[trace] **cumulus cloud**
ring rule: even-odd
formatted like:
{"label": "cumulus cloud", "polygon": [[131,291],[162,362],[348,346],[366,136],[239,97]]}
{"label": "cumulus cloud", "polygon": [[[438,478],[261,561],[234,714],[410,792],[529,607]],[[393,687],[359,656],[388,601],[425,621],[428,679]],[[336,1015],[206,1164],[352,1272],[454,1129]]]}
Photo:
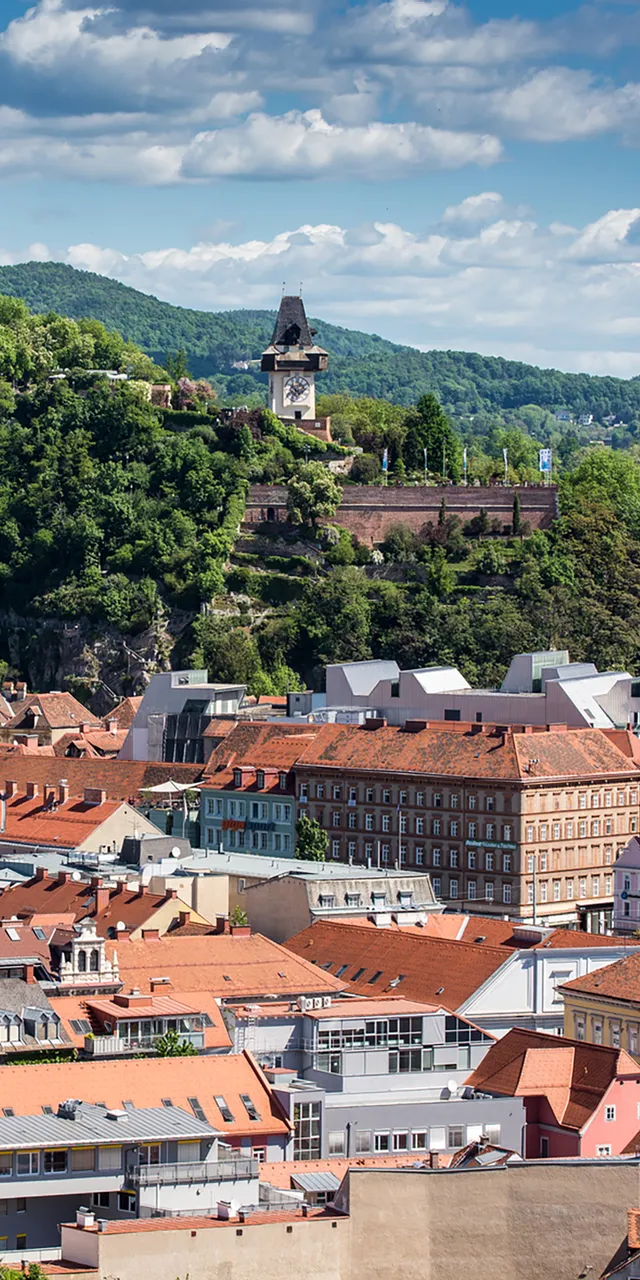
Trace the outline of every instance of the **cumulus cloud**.
{"label": "cumulus cloud", "polygon": [[[460,217],[441,217],[438,230],[418,235],[395,223],[374,222],[363,226],[343,227],[336,224],[303,224],[268,238],[234,242],[230,237],[203,241],[188,248],[172,247],[135,254],[91,243],[38,248],[38,258],[50,254],[77,267],[97,271],[172,302],[207,309],[275,306],[284,280],[304,280],[308,310],[338,324],[378,331],[390,339],[419,346],[473,350],[523,359],[547,366],[630,376],[639,372],[637,294],[640,277],[640,209],[609,211],[586,227],[562,230],[527,219],[501,216],[479,227]],[[497,193],[486,193],[501,215],[507,207]],[[482,205],[483,195],[469,197],[457,209]]]}

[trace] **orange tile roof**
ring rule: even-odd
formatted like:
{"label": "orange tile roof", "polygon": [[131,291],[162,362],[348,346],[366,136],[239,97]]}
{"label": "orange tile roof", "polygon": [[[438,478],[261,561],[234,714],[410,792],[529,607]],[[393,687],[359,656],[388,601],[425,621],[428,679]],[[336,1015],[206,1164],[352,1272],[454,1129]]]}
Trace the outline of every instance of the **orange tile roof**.
{"label": "orange tile roof", "polygon": [[[409,1168],[413,1165],[419,1164],[423,1166],[430,1163],[429,1152],[406,1152],[401,1154],[387,1155],[361,1155],[350,1157],[336,1157],[312,1160],[263,1162],[260,1166],[259,1177],[261,1182],[283,1190],[295,1189],[293,1181],[296,1176],[324,1172],[333,1173],[340,1181],[349,1169],[366,1167],[385,1168]],[[442,1159],[437,1162],[442,1168]]]}
{"label": "orange tile roof", "polygon": [[[106,1219],[103,1234],[114,1235],[161,1231],[180,1230],[221,1229],[238,1227],[239,1223],[237,1217],[230,1220],[197,1216],[178,1218],[141,1218],[129,1220]],[[271,1210],[246,1214],[243,1221],[243,1226],[255,1226],[297,1222],[302,1223],[319,1219],[332,1220],[349,1216],[342,1212],[324,1207],[310,1207],[304,1215],[302,1209]],[[79,1231],[98,1233],[98,1226],[81,1228],[74,1223],[61,1224]]]}
{"label": "orange tile roof", "polygon": [[247,721],[235,724],[233,729],[213,751],[204,769],[204,777],[215,787],[228,784],[219,780],[220,776],[233,781],[233,768],[238,765],[263,766],[278,769],[289,769],[298,759],[303,751],[309,748],[320,732],[319,726],[301,725],[283,725],[275,722]]}
{"label": "orange tile roof", "polygon": [[557,928],[545,939],[536,945],[534,949],[552,949],[578,947],[594,949],[603,948],[618,948],[631,947],[640,948],[640,940],[599,934],[593,934],[577,930]]}
{"label": "orange tile roof", "polygon": [[628,1247],[631,1249],[640,1249],[640,1209],[636,1208],[632,1208],[627,1211],[628,1239]]}
{"label": "orange tile roof", "polygon": [[140,790],[172,779],[182,782],[196,782],[202,774],[202,765],[175,764],[158,762],[98,759],[45,758],[29,755],[4,759],[4,773],[0,778],[0,789],[4,789],[5,780],[15,781],[23,793],[27,782],[36,782],[42,790],[46,784],[57,786],[62,780],[68,781],[71,797],[82,797],[86,787],[104,789],[108,800],[141,800]]}
{"label": "orange tile roof", "polygon": [[640,1077],[640,1067],[624,1051],[524,1029],[512,1029],[492,1046],[480,1064],[468,1079],[467,1084],[479,1090],[506,1096],[541,1096],[546,1098],[558,1124],[579,1131],[596,1109],[613,1080],[619,1075]]}
{"label": "orange tile roof", "polygon": [[3,841],[74,848],[84,841],[119,809],[121,801],[105,801],[101,805],[89,804],[78,798],[72,798],[52,809],[45,806],[42,795],[31,798],[22,793],[18,793],[6,801]]}
{"label": "orange tile roof", "polygon": [[535,735],[535,763],[532,762],[532,736],[511,729],[487,728],[485,732],[457,731],[441,728],[427,728],[418,733],[408,732],[403,728],[387,726],[372,730],[361,726],[338,724],[325,724],[299,761],[299,770],[322,768],[359,771],[369,775],[374,771],[485,780],[510,780],[524,782],[547,779],[611,776],[639,776],[640,768],[598,729],[578,729],[561,732],[545,731]]}
{"label": "orange tile roof", "polygon": [[[0,1072],[0,1107],[11,1107],[17,1116],[38,1115],[44,1106],[56,1107],[70,1096],[92,1103],[103,1102],[109,1107],[121,1108],[125,1100],[140,1108],[161,1106],[163,1098],[171,1098],[173,1105],[191,1113],[190,1097],[197,1098],[210,1124],[222,1133],[231,1137],[273,1134],[287,1135],[292,1128],[263,1072],[247,1052],[240,1054],[215,1054],[181,1058],[109,1059],[95,1062],[35,1063],[26,1071],[20,1066],[3,1066]],[[257,1121],[250,1120],[240,1096],[243,1092],[251,1098],[261,1119]],[[234,1118],[226,1122],[214,1100],[216,1096],[224,1098]]]}
{"label": "orange tile roof", "polygon": [[500,946],[517,948],[523,945],[514,935],[514,922],[492,917],[486,917],[454,912],[429,912],[422,923],[411,925],[398,924],[395,920],[383,927],[372,918],[367,918],[360,915],[341,915],[340,922],[348,923],[378,930],[383,928],[409,935],[471,942],[480,945]]}
{"label": "orange tile roof", "polygon": [[[230,1037],[223,1019],[221,1009],[212,993],[204,991],[196,992],[181,992],[175,995],[175,1003],[193,1012],[208,1014],[213,1025],[204,1029],[204,1042],[206,1051],[229,1048],[231,1044]],[[93,1034],[104,1034],[104,1030],[100,1017],[100,1009],[97,1017],[94,1011],[103,1004],[111,1004],[108,1000],[102,1001],[93,997],[84,997],[66,996],[62,997],[50,997],[50,1003],[62,1020],[69,1037],[77,1047],[84,1048],[84,1033],[78,1032],[70,1025],[72,1020],[85,1020],[89,1022]],[[154,998],[154,1010],[160,1011],[159,1004],[172,998],[164,996]],[[135,1016],[131,1010],[127,1011],[120,1007],[120,1015],[131,1017]],[[146,1011],[140,1010],[140,1017],[149,1016],[148,1006]]]}
{"label": "orange tile roof", "polygon": [[228,934],[200,937],[182,937],[168,934],[156,941],[120,941],[106,944],[109,952],[117,951],[121,978],[129,985],[147,991],[151,978],[169,976],[175,991],[208,990],[227,1000],[302,994],[333,994],[344,990],[346,983],[316,968],[305,958],[296,957],[282,946],[258,934],[239,936]]}
{"label": "orange tile roof", "polygon": [[[493,973],[508,960],[509,952],[502,948],[424,936],[386,929],[372,929],[342,922],[319,920],[285,943],[288,950],[323,969],[328,964],[327,972],[347,964],[340,980],[348,985],[348,990],[369,997],[396,992],[406,998],[455,1010]],[[390,984],[402,975],[400,991]]]}
{"label": "orange tile roof", "polygon": [[109,721],[116,721],[119,730],[128,730],[132,723],[142,702],[142,696],[131,696],[125,698],[116,706],[106,713],[102,719],[105,729]]}
{"label": "orange tile roof", "polygon": [[[147,890],[129,889],[124,882],[114,888],[109,888],[109,900],[100,911],[96,911],[96,886],[75,880],[67,873],[62,873],[60,878],[46,876],[42,879],[34,878],[4,890],[0,898],[2,914],[30,918],[35,914],[56,915],[62,924],[62,916],[73,914],[75,922],[89,917],[95,921],[97,931],[103,936],[121,920],[129,933],[152,919],[154,914],[167,899],[165,895],[150,894]],[[99,808],[117,809],[117,804],[107,804]],[[176,911],[185,905],[176,899]]]}
{"label": "orange tile roof", "polygon": [[[637,1006],[640,1002],[640,950],[636,951],[609,965],[604,966],[593,972],[565,983],[559,990],[608,998]],[[609,939],[615,945],[618,939]],[[634,944],[638,947],[638,939]]]}
{"label": "orange tile roof", "polygon": [[15,712],[5,727],[10,731],[19,731],[26,712],[37,712],[48,727],[53,729],[70,727],[84,723],[101,727],[101,721],[71,694],[67,692],[53,692],[42,694],[32,694],[19,703],[19,709],[15,710],[16,704],[12,704]]}
{"label": "orange tile roof", "polygon": [[203,737],[208,738],[225,738],[232,730],[236,728],[238,721],[231,719],[212,719],[203,732]]}
{"label": "orange tile roof", "polygon": [[71,747],[80,752],[86,752],[89,756],[108,757],[115,757],[123,745],[128,732],[125,728],[112,733],[101,727],[97,727],[84,733],[75,731],[64,734],[54,745],[53,750],[55,755],[64,758]]}

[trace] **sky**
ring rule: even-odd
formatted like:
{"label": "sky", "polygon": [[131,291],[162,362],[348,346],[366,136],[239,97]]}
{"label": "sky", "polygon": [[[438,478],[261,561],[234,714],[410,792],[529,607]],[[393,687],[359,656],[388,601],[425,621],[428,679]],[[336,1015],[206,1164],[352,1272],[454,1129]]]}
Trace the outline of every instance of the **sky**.
{"label": "sky", "polygon": [[104,274],[176,304],[210,310],[276,306],[282,291],[302,291],[309,314],[420,347],[473,350],[571,370],[632,376],[640,372],[640,1],[602,0],[580,5],[548,0],[298,0],[41,0],[30,8],[17,0],[0,1],[0,263],[53,259]]}

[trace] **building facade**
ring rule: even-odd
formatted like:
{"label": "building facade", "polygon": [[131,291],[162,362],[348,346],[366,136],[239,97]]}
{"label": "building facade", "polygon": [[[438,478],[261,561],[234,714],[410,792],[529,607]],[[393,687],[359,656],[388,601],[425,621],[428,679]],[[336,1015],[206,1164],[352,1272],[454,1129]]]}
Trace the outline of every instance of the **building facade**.
{"label": "building facade", "polygon": [[580,925],[596,933],[612,925],[613,870],[616,857],[637,829],[640,771],[634,761],[599,730],[532,731],[481,725],[431,728],[422,720],[395,729],[376,719],[359,726],[326,724],[295,766],[298,808],[318,820],[330,835],[329,857],[340,861],[429,871],[436,896],[460,906],[515,915],[539,923]]}

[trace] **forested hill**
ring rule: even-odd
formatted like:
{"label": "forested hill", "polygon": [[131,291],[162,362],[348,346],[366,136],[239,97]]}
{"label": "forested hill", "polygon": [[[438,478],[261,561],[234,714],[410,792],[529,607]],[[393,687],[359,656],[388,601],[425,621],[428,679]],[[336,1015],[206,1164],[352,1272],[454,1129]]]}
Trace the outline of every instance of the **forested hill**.
{"label": "forested hill", "polygon": [[[329,373],[322,380],[323,392],[347,390],[353,394],[384,398],[400,404],[413,404],[420,395],[431,390],[455,415],[513,409],[530,403],[549,409],[567,408],[575,413],[592,413],[599,422],[609,413],[634,424],[640,417],[640,377],[629,380],[545,370],[518,362],[457,351],[420,351],[392,343],[379,337],[313,320],[319,340],[331,353]],[[167,353],[185,348],[193,375],[215,377],[221,390],[231,395],[247,396],[263,384],[259,370],[235,371],[234,362],[258,358],[271,333],[274,313],[266,311],[203,312],[174,306],[99,275],[77,270],[64,264],[33,262],[0,268],[0,293],[22,297],[35,312],[53,310],[73,318],[92,317],[115,329],[163,363]]]}

